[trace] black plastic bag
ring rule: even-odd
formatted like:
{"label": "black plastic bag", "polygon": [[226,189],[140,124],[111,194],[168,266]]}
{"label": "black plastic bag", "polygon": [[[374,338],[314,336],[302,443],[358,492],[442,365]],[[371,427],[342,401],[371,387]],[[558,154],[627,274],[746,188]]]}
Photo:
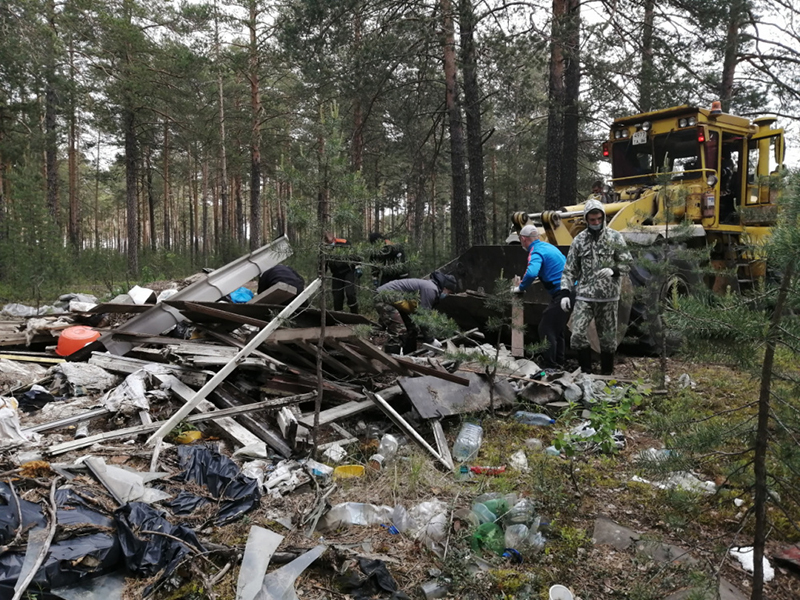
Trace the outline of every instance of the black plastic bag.
{"label": "black plastic bag", "polygon": [[237,518],[255,507],[259,504],[261,494],[259,488],[258,481],[243,475],[234,461],[218,452],[217,448],[204,445],[194,445],[190,446],[179,446],[178,451],[180,466],[186,470],[174,479],[194,482],[207,488],[213,497],[221,500],[216,520],[216,524],[222,524]]}
{"label": "black plastic bag", "polygon": [[[175,526],[166,520],[164,513],[145,503],[133,502],[121,507],[114,512],[118,530],[118,536],[127,568],[136,575],[149,577],[164,569],[163,577],[169,575],[186,555],[190,553],[189,546],[203,553],[203,548],[192,529],[181,525]],[[151,531],[166,534],[172,537],[162,535],[142,533],[146,531]],[[183,543],[172,538],[179,538]]]}
{"label": "black plastic bag", "polygon": [[[98,575],[114,570],[120,559],[120,546],[115,535],[106,533],[95,533],[95,534],[80,536],[61,541],[51,545],[44,563],[37,572],[29,587],[31,591],[71,585],[84,578]],[[7,587],[13,588],[21,572],[23,562],[25,557],[25,553],[7,553],[0,556],[0,589]],[[4,597],[0,591],[0,598]]]}
{"label": "black plastic bag", "polygon": [[175,498],[167,502],[162,502],[165,506],[169,507],[173,514],[181,516],[192,514],[198,508],[209,503],[208,499],[196,495],[184,490],[179,493]]}
{"label": "black plastic bag", "polygon": [[20,525],[19,518],[20,512],[22,517],[22,528],[26,530],[35,527],[44,527],[47,523],[40,505],[19,498],[6,483],[0,481],[0,544],[5,544],[13,539]]}

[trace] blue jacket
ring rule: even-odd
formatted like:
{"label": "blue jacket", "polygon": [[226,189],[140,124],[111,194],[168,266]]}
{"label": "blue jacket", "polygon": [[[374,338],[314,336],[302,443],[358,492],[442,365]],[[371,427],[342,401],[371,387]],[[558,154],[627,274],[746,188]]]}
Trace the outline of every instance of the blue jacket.
{"label": "blue jacket", "polygon": [[528,266],[519,288],[524,291],[530,286],[534,279],[538,277],[548,292],[552,296],[560,290],[562,274],[565,265],[566,259],[562,252],[555,246],[541,240],[534,240],[529,249]]}

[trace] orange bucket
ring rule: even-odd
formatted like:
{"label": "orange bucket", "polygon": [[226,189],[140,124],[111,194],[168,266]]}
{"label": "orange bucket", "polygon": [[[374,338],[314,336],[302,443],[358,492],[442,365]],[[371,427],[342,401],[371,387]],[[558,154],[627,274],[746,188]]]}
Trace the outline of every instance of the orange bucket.
{"label": "orange bucket", "polygon": [[74,326],[63,330],[59,338],[56,349],[56,353],[60,356],[68,356],[92,342],[96,340],[100,337],[100,333],[86,326]]}

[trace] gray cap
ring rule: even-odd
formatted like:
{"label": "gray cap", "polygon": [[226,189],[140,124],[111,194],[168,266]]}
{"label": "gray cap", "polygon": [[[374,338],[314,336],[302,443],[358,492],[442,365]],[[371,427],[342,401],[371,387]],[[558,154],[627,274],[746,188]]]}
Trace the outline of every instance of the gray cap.
{"label": "gray cap", "polygon": [[538,237],[538,232],[537,228],[533,225],[526,225],[520,230],[519,235],[521,237]]}

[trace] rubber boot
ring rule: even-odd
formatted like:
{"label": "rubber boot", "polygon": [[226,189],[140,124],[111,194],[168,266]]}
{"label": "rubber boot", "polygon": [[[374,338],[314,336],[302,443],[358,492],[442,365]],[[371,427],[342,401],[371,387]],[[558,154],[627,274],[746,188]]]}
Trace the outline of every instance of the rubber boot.
{"label": "rubber boot", "polygon": [[577,357],[580,368],[583,373],[592,373],[592,349],[589,347],[585,348],[577,349]]}
{"label": "rubber boot", "polygon": [[601,375],[612,375],[614,368],[614,352],[601,352],[600,356],[601,366]]}

